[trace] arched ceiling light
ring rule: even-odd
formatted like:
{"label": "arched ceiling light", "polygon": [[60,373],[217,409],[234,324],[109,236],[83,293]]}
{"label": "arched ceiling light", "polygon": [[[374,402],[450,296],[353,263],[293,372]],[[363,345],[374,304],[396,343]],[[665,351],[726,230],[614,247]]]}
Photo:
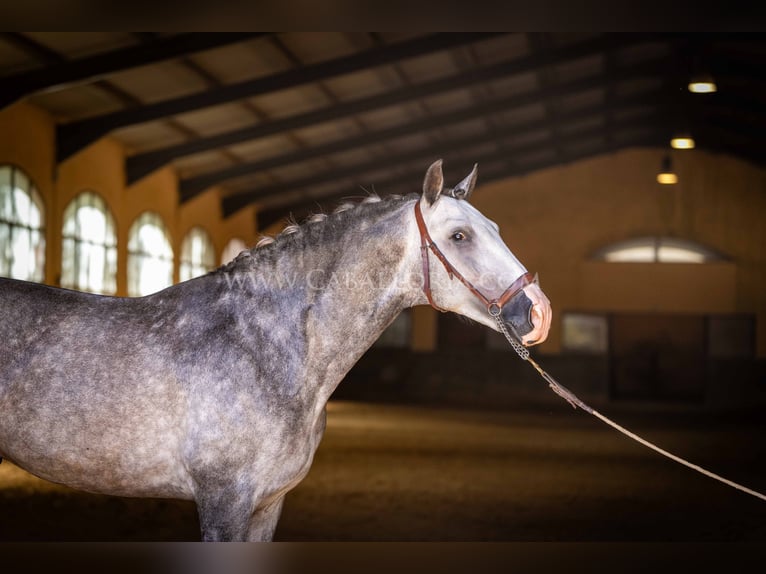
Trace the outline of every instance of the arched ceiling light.
{"label": "arched ceiling light", "polygon": [[690,135],[686,134],[678,134],[671,139],[670,144],[672,148],[677,149],[695,149],[695,141]]}
{"label": "arched ceiling light", "polygon": [[678,180],[677,175],[673,172],[671,160],[670,156],[665,155],[663,159],[660,173],[658,173],[657,178],[657,182],[664,185],[669,185],[676,184]]}
{"label": "arched ceiling light", "polygon": [[688,84],[688,90],[693,93],[713,93],[717,91],[717,86],[711,75],[707,74],[700,74],[702,75],[697,75],[691,78]]}

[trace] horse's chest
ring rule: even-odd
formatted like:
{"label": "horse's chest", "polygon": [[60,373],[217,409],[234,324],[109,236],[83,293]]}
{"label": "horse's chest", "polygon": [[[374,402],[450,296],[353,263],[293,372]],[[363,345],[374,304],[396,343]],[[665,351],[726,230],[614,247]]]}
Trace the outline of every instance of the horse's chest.
{"label": "horse's chest", "polygon": [[286,492],[299,483],[309,471],[325,427],[325,412],[312,416],[307,415],[310,410],[272,412],[254,409],[248,411],[247,416],[233,418],[237,409],[232,408],[215,414],[207,411],[205,425],[198,424],[192,431],[187,446],[190,467],[193,474],[218,477],[217,481],[235,480],[243,485],[247,483],[267,497]]}
{"label": "horse's chest", "polygon": [[284,492],[294,488],[306,475],[312,466],[314,455],[319,445],[325,429],[326,416],[324,410],[317,419],[298,432],[294,432],[284,438],[282,444],[278,446],[279,456],[282,462],[281,469],[273,482],[275,489]]}
{"label": "horse's chest", "polygon": [[308,471],[313,461],[314,455],[318,447],[324,433],[326,421],[326,415],[323,410],[318,418],[307,425],[304,431],[294,436],[292,441],[300,455],[296,457],[297,472],[302,479]]}

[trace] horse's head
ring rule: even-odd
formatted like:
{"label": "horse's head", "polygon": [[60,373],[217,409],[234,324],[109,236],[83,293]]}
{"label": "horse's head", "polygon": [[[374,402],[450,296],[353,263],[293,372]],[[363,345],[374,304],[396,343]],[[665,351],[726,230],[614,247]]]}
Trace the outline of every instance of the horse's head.
{"label": "horse's head", "polygon": [[493,313],[527,345],[540,343],[547,338],[552,314],[549,300],[500,237],[498,226],[466,201],[475,187],[477,167],[453,189],[444,189],[442,164],[441,159],[430,166],[425,177],[422,196],[415,208],[421,239],[423,257],[424,291],[431,304],[438,309],[452,311],[498,330]]}

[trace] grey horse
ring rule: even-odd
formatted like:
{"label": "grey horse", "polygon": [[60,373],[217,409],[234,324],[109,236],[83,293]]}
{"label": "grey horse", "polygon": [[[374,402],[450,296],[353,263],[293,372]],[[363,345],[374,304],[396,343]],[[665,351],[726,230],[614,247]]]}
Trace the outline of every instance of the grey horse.
{"label": "grey horse", "polygon": [[[494,298],[527,271],[499,238],[498,227],[467,202],[476,181],[476,169],[453,189],[444,189],[440,160],[427,170],[422,194],[380,199],[374,195],[356,204],[344,204],[332,214],[318,214],[245,252],[214,272],[138,299],[101,296],[0,278],[0,456],[45,479],[87,491],[121,496],[177,498],[196,501],[203,540],[272,540],[285,496],[308,472],[325,427],[325,406],[332,392],[358,359],[403,309],[428,302],[497,329],[485,306],[435,258],[428,259],[413,211],[416,204],[431,241],[471,285]],[[529,345],[545,340],[550,323],[550,304],[536,283],[528,283],[502,309],[502,320]]]}

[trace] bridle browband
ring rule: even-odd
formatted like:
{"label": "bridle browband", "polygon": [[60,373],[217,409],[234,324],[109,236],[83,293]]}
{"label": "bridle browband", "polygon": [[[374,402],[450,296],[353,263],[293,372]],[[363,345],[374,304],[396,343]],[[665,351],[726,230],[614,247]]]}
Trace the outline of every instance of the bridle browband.
{"label": "bridle browband", "polygon": [[447,310],[437,306],[433,300],[430,283],[430,268],[428,251],[431,250],[444,267],[450,278],[457,277],[469,290],[475,296],[485,305],[489,314],[495,318],[499,317],[503,307],[519,292],[529,284],[536,282],[536,277],[527,271],[514,281],[498,298],[490,300],[482,293],[453,266],[431,238],[425,223],[420,206],[420,200],[415,201],[415,216],[421,240],[421,259],[424,278],[422,288],[430,305],[438,311],[447,312]]}

